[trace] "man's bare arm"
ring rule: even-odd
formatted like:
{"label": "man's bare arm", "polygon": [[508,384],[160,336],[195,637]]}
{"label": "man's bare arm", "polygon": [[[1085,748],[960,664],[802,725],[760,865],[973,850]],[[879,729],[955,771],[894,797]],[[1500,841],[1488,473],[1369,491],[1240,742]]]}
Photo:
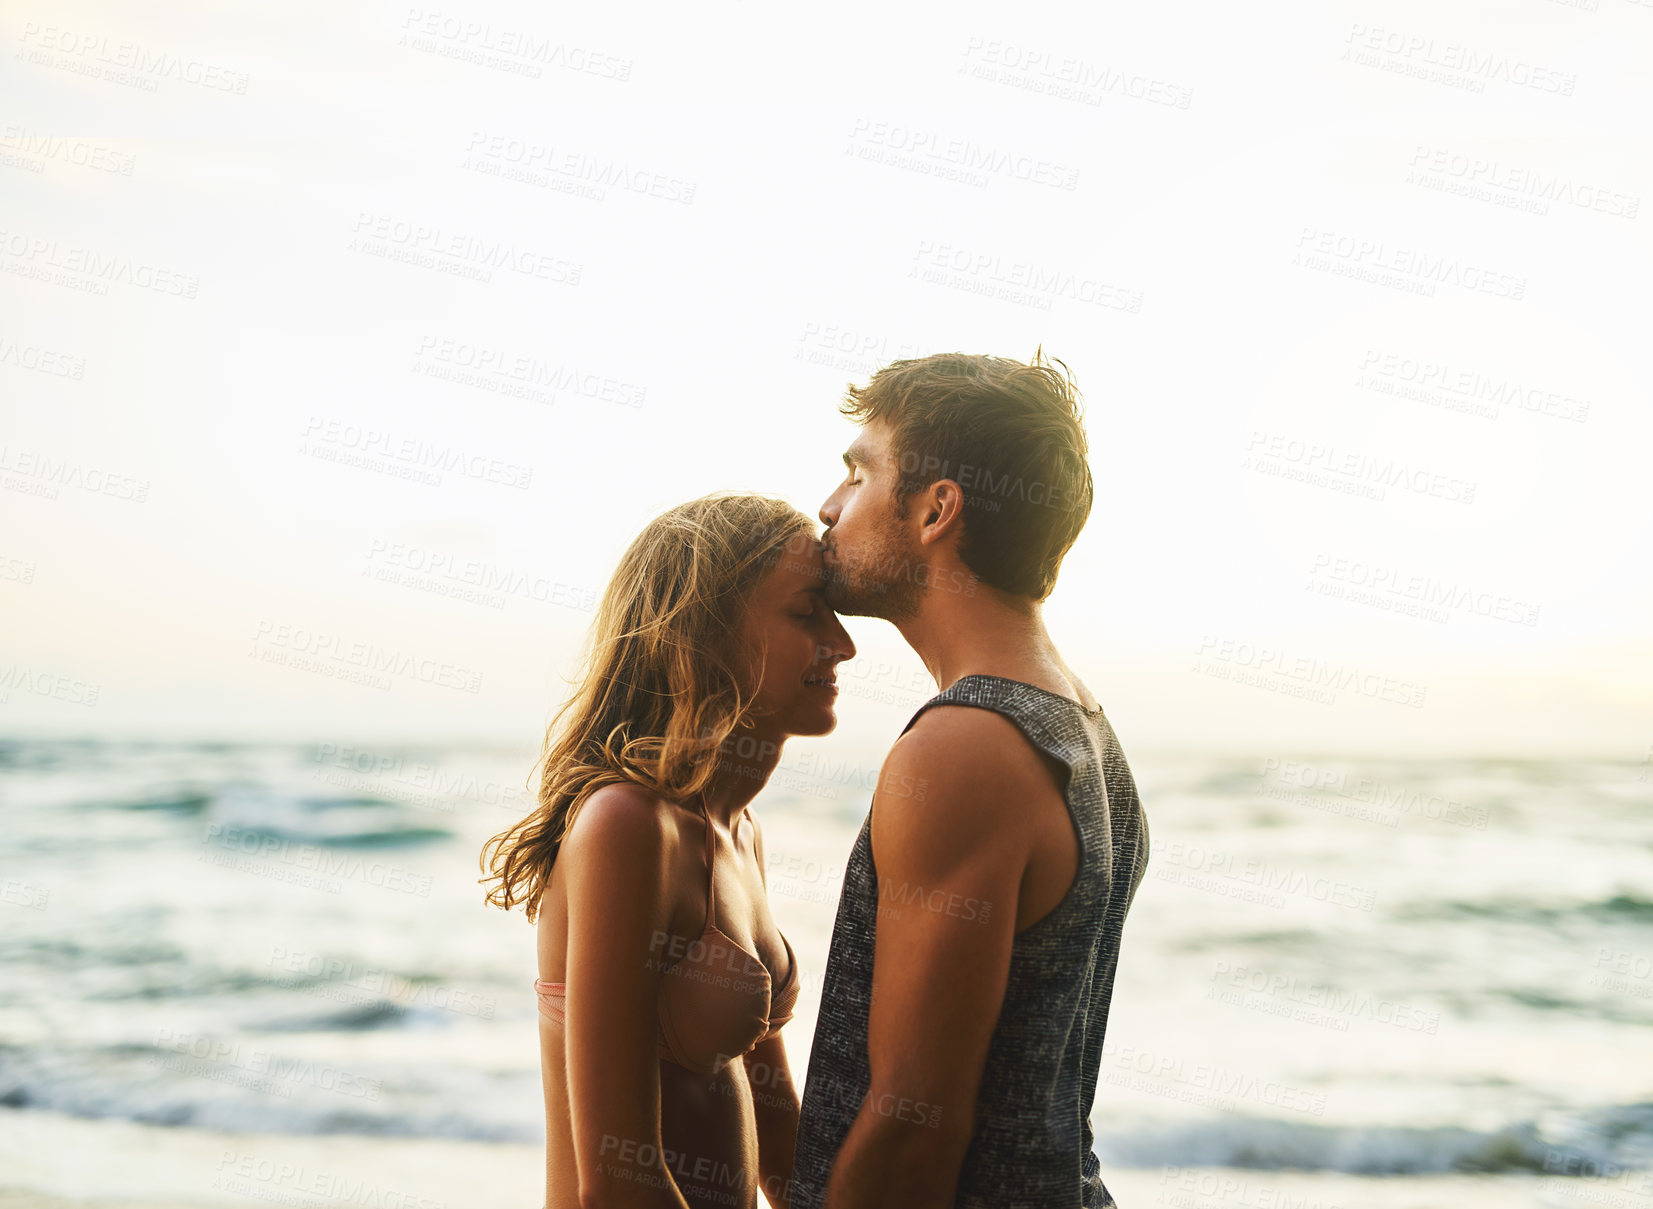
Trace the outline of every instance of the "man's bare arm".
{"label": "man's bare arm", "polygon": [[930,710],[894,745],[873,798],[872,824],[879,899],[868,1043],[871,1078],[869,1094],[847,1135],[827,1187],[826,1209],[923,1209],[953,1205],[962,1162],[971,1138],[980,1081],[1007,983],[1019,892],[1032,844],[1015,811],[1044,771],[1016,725],[999,714],[967,707],[938,707]]}

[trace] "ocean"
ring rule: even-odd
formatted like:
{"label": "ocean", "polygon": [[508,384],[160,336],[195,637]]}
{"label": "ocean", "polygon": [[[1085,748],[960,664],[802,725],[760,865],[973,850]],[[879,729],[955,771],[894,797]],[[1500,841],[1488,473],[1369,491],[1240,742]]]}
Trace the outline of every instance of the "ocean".
{"label": "ocean", "polygon": [[[1093,1119],[1103,1176],[1121,1203],[1184,1206],[1524,1205],[1653,1208],[1653,772],[1647,762],[1204,757],[1134,752],[1124,736],[1154,838],[1149,867],[1127,924]],[[86,1129],[126,1140],[130,1174],[148,1153],[158,1199],[303,1203],[260,1154],[324,1143],[333,1157],[404,1143],[461,1164],[493,1144],[533,1182],[541,1133],[532,928],[482,902],[478,847],[528,808],[532,752],[471,749],[12,740],[0,744],[0,1130],[14,1139],[6,1174],[94,1194],[82,1152]],[[788,758],[752,809],[764,822],[773,911],[798,953],[804,983],[797,1016],[783,1034],[802,1078],[843,866],[866,809],[879,752],[832,756],[830,739]],[[210,1136],[219,1169],[197,1156],[183,1183],[168,1183],[152,1156]],[[473,1180],[442,1204],[499,1205]],[[385,1203],[334,1191],[308,1193],[314,1204]],[[141,1200],[149,1177],[128,1176],[123,1193]],[[258,1137],[250,1160],[223,1138]]]}

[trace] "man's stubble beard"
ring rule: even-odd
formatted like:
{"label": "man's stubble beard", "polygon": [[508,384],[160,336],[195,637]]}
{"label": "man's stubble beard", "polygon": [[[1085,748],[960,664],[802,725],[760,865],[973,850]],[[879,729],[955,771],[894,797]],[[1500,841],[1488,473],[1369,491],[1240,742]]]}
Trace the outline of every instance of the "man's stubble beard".
{"label": "man's stubble beard", "polygon": [[824,594],[828,605],[841,615],[877,617],[897,624],[917,613],[924,591],[912,573],[914,560],[901,552],[901,532],[894,520],[886,522],[869,547],[864,547],[854,560],[846,558],[843,551],[835,551],[834,566],[829,567]]}

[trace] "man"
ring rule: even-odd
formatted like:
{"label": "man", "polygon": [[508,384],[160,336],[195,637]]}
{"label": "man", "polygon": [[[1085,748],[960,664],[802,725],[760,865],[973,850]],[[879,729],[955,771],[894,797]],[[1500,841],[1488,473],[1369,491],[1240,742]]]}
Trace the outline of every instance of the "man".
{"label": "man", "polygon": [[1019,1209],[1104,1209],[1115,1204],[1100,1176],[1089,1123],[1124,918],[1147,866],[1149,834],[1131,774],[1101,707],[1062,660],[1044,627],[1040,607],[1090,510],[1093,490],[1076,388],[1036,351],[1032,363],[952,353],[892,363],[849,394],[842,410],[863,427],[844,457],[848,475],[821,508],[830,605],[843,613],[891,620],[943,690],[916,713],[890,751],[846,868],[803,1096],[790,1209]]}

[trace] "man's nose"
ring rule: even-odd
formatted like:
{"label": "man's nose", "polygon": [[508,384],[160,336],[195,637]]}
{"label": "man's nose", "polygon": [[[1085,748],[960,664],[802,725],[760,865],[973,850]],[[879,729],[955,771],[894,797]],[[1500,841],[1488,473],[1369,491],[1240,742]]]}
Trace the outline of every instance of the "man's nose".
{"label": "man's nose", "polygon": [[833,492],[823,503],[818,512],[818,518],[829,528],[836,524],[837,517],[839,513],[839,506],[836,501],[837,492]]}

